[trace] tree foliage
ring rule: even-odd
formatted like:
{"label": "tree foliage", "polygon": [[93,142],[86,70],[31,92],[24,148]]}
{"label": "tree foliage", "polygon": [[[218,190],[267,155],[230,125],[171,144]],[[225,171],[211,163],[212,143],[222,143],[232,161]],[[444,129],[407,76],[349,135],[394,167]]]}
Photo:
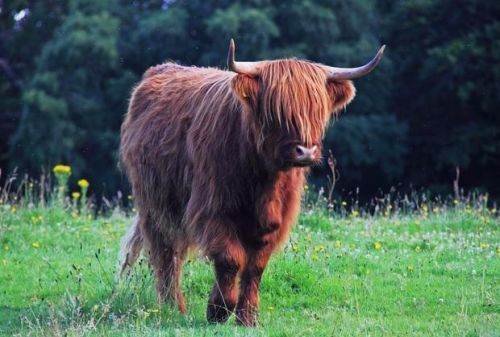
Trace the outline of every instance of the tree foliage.
{"label": "tree foliage", "polygon": [[[328,1],[324,0],[253,0],[249,1],[205,0],[180,1],[168,0],[118,0],[24,1],[0,1],[0,167],[17,167],[32,174],[61,161],[71,163],[77,175],[83,175],[94,181],[94,188],[111,192],[124,184],[116,168],[119,129],[131,89],[148,67],[169,60],[191,65],[224,67],[229,37],[237,40],[239,60],[251,60],[296,57],[338,66],[354,66],[366,62],[383,42],[388,45],[386,56],[376,72],[355,82],[359,95],[329,130],[324,144],[326,149],[333,149],[343,178],[339,185],[346,190],[360,186],[366,195],[395,184],[436,187],[437,191],[450,184],[455,167],[461,167],[466,187],[478,186],[500,195],[500,119],[499,115],[500,57],[500,5],[493,1],[467,0],[405,0],[396,2],[385,0]],[[326,167],[314,169],[314,178],[320,182],[328,173]]]}
{"label": "tree foliage", "polygon": [[396,47],[392,56],[399,69],[394,80],[403,86],[391,95],[391,111],[409,124],[408,146],[411,150],[407,158],[407,163],[418,163],[419,170],[411,167],[407,170],[409,179],[419,183],[443,185],[443,177],[450,177],[454,168],[459,166],[465,173],[464,177],[469,185],[482,187],[500,193],[500,116],[498,112],[500,97],[497,93],[500,88],[500,3],[495,1],[457,0],[435,1],[402,1],[393,7],[385,23],[388,37]]}

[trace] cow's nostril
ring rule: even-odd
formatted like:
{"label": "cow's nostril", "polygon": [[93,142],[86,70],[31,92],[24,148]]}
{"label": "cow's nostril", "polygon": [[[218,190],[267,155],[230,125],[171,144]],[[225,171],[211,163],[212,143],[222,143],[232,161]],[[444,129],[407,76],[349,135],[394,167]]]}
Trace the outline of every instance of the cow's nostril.
{"label": "cow's nostril", "polygon": [[303,147],[299,145],[300,146],[296,146],[296,153],[298,156],[302,156],[306,153],[304,153],[304,149]]}

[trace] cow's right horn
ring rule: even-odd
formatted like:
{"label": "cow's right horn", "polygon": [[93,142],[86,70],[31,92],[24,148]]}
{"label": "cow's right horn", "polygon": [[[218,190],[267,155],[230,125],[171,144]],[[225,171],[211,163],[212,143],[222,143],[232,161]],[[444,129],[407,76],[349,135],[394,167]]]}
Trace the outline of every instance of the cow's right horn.
{"label": "cow's right horn", "polygon": [[259,73],[258,62],[235,62],[235,44],[233,39],[231,39],[230,42],[227,62],[229,70],[235,72],[239,74],[243,74],[251,76],[257,76]]}

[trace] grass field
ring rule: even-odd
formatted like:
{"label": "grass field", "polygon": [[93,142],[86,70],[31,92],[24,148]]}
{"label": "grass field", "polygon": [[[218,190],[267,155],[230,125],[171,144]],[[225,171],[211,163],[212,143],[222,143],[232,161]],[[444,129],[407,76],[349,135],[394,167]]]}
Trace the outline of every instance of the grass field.
{"label": "grass field", "polygon": [[211,266],[205,259],[193,253],[184,270],[183,289],[188,302],[188,316],[182,316],[168,306],[159,307],[155,299],[153,280],[146,262],[141,262],[129,279],[118,284],[115,280],[116,257],[120,238],[131,220],[131,216],[119,211],[95,217],[69,206],[65,208],[56,202],[48,206],[3,201],[0,207],[0,334],[8,336],[207,336],[500,336],[500,222],[496,210],[482,202],[421,203],[408,212],[388,203],[374,215],[368,215],[346,204],[341,204],[335,213],[328,213],[323,206],[306,206],[288,244],[274,257],[265,273],[261,289],[261,308],[258,328],[253,329],[236,327],[233,317],[226,325],[209,325],[205,319],[206,302],[213,280]]}

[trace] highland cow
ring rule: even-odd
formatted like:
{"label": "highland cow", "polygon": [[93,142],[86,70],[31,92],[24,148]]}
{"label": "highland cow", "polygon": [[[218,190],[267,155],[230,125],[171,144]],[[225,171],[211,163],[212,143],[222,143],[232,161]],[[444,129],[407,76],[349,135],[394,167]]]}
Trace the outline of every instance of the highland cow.
{"label": "highland cow", "polygon": [[207,318],[209,322],[225,322],[234,310],[239,324],[250,326],[255,325],[259,301],[259,285],[270,256],[286,239],[299,212],[301,195],[309,167],[320,162],[322,140],[329,121],[354,98],[355,92],[351,79],[365,75],[376,67],[383,54],[383,46],[370,63],[357,68],[336,68],[303,60],[289,59],[255,62],[235,62],[235,46],[231,39],[228,58],[228,71],[211,68],[186,67],[171,63],[155,66],[146,71],[140,83],[134,89],[127,114],[121,129],[121,160],[132,186],[138,216],[122,243],[122,272],[134,263],[143,248],[147,253],[156,277],[156,286],[159,299],[177,303],[180,312],[186,313],[186,306],[180,283],[183,263],[189,248],[197,248],[213,262],[216,277],[208,303]]}

